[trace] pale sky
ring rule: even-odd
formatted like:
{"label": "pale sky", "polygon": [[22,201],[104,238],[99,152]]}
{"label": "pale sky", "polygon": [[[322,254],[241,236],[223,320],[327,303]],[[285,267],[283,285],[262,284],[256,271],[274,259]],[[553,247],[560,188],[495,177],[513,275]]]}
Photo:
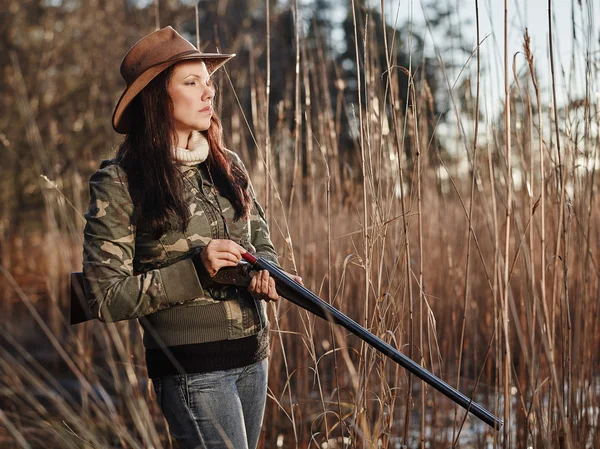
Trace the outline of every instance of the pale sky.
{"label": "pale sky", "polygon": [[[583,95],[585,87],[585,59],[587,50],[591,53],[591,57],[598,64],[600,60],[600,3],[595,0],[582,0],[583,10],[575,0],[575,31],[578,42],[574,45],[572,19],[571,0],[552,0],[553,19],[554,53],[558,103],[563,104],[569,91],[574,96]],[[527,27],[531,39],[531,45],[544,99],[550,99],[550,70],[548,36],[548,0],[508,0],[508,35],[509,75],[512,82],[512,65],[514,55],[523,51],[523,34]],[[498,105],[498,99],[504,96],[504,0],[479,0],[480,39],[487,37],[481,45],[482,63],[484,67],[481,84],[485,86],[486,102]],[[406,22],[412,15],[414,26],[421,31],[425,22],[421,0],[385,1],[388,19],[391,24],[395,20],[396,10],[400,4],[398,23]],[[459,28],[464,40],[472,50],[476,47],[475,0],[439,0],[459,13],[455,17],[468,18],[473,23]],[[597,64],[592,70],[591,88],[596,101],[600,100],[600,75],[600,68]],[[434,39],[438,45],[443,44],[444,36],[435,35],[426,42],[432,55]],[[468,56],[457,54],[442,54],[443,59],[459,58],[460,65],[466,63]],[[516,55],[517,67],[523,67],[526,61],[523,55]],[[576,55],[574,76],[569,77],[572,55]],[[466,70],[475,71],[477,61],[473,58],[469,63]],[[456,78],[457,72],[451,75],[452,83]]]}

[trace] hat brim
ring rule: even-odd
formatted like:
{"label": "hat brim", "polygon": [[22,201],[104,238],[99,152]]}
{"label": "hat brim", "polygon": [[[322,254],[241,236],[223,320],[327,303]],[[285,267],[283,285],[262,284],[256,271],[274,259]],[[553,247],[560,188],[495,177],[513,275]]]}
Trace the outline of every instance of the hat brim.
{"label": "hat brim", "polygon": [[118,101],[112,116],[112,124],[115,131],[121,134],[127,134],[131,118],[127,112],[127,108],[136,95],[140,93],[154,78],[169,67],[181,61],[194,60],[206,60],[211,62],[211,74],[236,55],[234,54],[218,54],[204,53],[206,54],[194,53],[180,56],[150,67],[144,72],[128,87],[125,90]]}

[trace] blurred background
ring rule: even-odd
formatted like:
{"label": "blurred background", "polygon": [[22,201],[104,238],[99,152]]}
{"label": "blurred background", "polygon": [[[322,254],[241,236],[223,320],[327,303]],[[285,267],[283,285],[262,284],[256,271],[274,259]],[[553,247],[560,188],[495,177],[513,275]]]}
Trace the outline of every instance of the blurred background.
{"label": "blurred background", "polygon": [[351,335],[283,301],[270,308],[272,354],[267,409],[259,448],[600,448],[600,267],[599,160],[600,128],[600,7],[593,0],[406,0],[402,1],[330,0],[200,0],[2,0],[0,16],[0,448],[168,448],[172,446],[146,374],[140,331],[137,322],[69,324],[69,273],[81,270],[83,216],[89,201],[87,181],[102,159],[111,159],[122,139],[111,127],[112,110],[125,86],[118,69],[123,55],[141,36],[169,24],[202,50],[238,54],[217,76],[217,112],[223,123],[226,146],[237,152],[248,166],[284,268],[300,274],[309,288],[365,327],[505,420],[502,431],[492,430]]}

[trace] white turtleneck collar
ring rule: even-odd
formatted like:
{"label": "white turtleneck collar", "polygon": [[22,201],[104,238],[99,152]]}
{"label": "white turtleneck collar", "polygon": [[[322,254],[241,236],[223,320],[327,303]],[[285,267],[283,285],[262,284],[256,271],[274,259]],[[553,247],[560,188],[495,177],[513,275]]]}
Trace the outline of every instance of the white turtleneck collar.
{"label": "white turtleneck collar", "polygon": [[173,159],[181,165],[189,166],[193,166],[203,162],[207,159],[209,151],[209,143],[205,136],[199,131],[192,131],[188,140],[187,148],[173,147],[172,152]]}

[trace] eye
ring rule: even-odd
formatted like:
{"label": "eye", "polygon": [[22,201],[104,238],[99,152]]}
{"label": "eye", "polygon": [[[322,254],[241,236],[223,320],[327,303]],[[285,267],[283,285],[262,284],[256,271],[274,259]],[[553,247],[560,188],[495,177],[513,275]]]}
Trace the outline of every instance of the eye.
{"label": "eye", "polygon": [[191,82],[186,82],[185,85],[196,85],[196,82],[194,81],[189,81]]}

